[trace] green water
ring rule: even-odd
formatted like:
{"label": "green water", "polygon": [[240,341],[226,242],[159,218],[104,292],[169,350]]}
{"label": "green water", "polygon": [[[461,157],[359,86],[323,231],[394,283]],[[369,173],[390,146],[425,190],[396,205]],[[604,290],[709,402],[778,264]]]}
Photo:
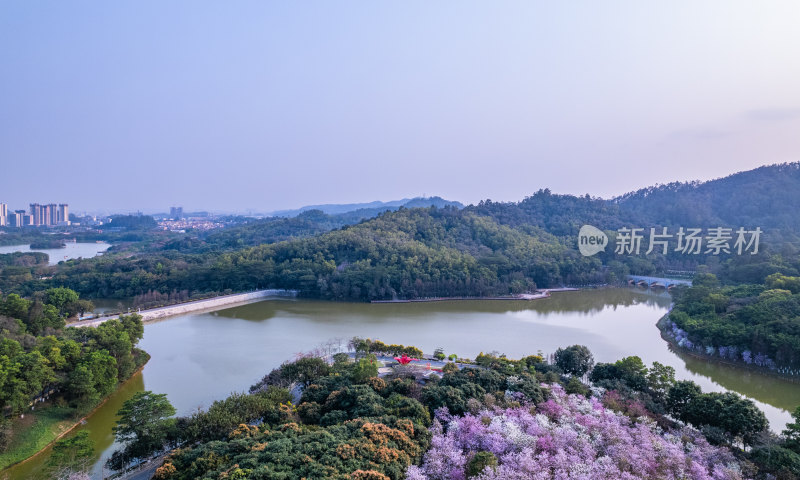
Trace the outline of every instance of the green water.
{"label": "green water", "polygon": [[[140,375],[127,384],[82,427],[90,430],[102,452],[92,473],[94,478],[102,478],[102,463],[113,452],[111,432],[115,413],[126,398],[143,389],[166,394],[182,416],[236,391],[243,391],[272,369],[299,352],[310,350],[328,340],[338,338],[343,342],[355,335],[380,339],[386,342],[415,345],[428,353],[440,346],[447,352],[473,358],[480,352],[497,351],[516,358],[540,351],[548,355],[561,346],[583,344],[590,348],[598,362],[613,361],[628,355],[638,355],[648,364],[657,361],[675,367],[677,379],[692,379],[706,390],[733,390],[751,398],[765,411],[774,430],[780,430],[790,417],[788,411],[800,404],[800,385],[776,378],[677,354],[661,338],[655,322],[667,312],[671,299],[665,294],[658,295],[634,289],[621,288],[555,293],[551,298],[532,301],[470,301],[396,304],[364,304],[278,299],[269,300],[210,313],[184,315],[146,325],[141,346],[153,356]],[[25,464],[9,470],[11,480],[30,478],[46,460],[45,452]]]}

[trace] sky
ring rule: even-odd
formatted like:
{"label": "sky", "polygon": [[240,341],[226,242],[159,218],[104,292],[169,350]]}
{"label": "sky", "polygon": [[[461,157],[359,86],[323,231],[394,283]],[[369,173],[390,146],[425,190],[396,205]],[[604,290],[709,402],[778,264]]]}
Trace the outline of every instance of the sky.
{"label": "sky", "polygon": [[556,192],[610,197],[656,183],[715,178],[766,164],[800,161],[800,2],[795,0],[549,1],[340,1],[268,2],[142,1],[0,1],[0,200],[14,209],[33,203],[69,203],[72,211],[164,211],[176,204],[189,211],[268,211],[310,204],[360,202],[436,195],[470,204],[480,200],[517,201],[543,187]]}

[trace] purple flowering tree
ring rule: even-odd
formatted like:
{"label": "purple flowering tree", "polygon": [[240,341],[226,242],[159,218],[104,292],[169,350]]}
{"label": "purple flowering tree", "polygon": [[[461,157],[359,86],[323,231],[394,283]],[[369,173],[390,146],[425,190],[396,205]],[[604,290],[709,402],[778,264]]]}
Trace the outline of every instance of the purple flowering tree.
{"label": "purple flowering tree", "polygon": [[746,350],[742,352],[742,360],[747,364],[752,364],[752,357],[751,352],[750,350]]}
{"label": "purple flowering tree", "polygon": [[729,450],[711,446],[696,430],[686,429],[673,433],[665,433],[649,419],[641,418],[636,421],[604,407],[598,399],[566,394],[560,386],[553,384],[551,399],[535,408],[531,406],[504,409],[484,410],[476,414],[453,417],[442,411],[438,412],[432,428],[432,447],[425,455],[422,465],[409,467],[406,480],[466,480],[467,465],[477,452],[490,452],[498,460],[496,466],[488,466],[475,478],[479,480],[616,479],[628,480],[647,479],[738,480],[742,478],[738,464]]}

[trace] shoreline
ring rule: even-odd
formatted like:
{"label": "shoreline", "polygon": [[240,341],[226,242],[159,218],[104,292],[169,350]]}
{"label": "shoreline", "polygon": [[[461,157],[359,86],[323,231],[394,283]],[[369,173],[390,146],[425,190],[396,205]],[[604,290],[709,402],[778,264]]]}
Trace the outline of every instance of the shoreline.
{"label": "shoreline", "polygon": [[126,379],[117,386],[114,391],[110,393],[106,396],[88,412],[75,421],[68,429],[58,435],[40,449],[31,455],[21,460],[6,466],[0,469],[0,473],[6,472],[13,468],[21,465],[35,458],[47,449],[51,447],[57,442],[72,432],[82,424],[108,401],[110,397],[120,390],[120,388],[129,382],[135,377],[141,373],[149,361],[148,357],[148,361],[143,364]]}
{"label": "shoreline", "polygon": [[750,365],[743,362],[733,361],[723,359],[713,356],[699,353],[687,349],[676,344],[673,339],[665,334],[666,319],[668,320],[670,311],[663,315],[656,324],[660,334],[661,338],[666,341],[671,349],[678,353],[685,354],[704,361],[717,363],[731,367],[769,376],[787,381],[796,384],[800,384],[800,378],[795,377],[783,374],[761,367]]}
{"label": "shoreline", "polygon": [[456,297],[433,297],[417,299],[370,300],[370,303],[377,304],[414,303],[440,302],[449,301],[467,301],[471,300],[478,301],[528,301],[541,299],[550,297],[551,292],[579,291],[579,288],[565,287],[564,288],[542,289],[538,290],[534,293],[519,294],[506,296],[495,296],[473,297],[460,296]]}
{"label": "shoreline", "polygon": [[[155,308],[130,312],[122,315],[138,314],[142,316],[142,322],[145,323],[182,314],[206,311],[259,301],[271,297],[285,297],[294,298],[298,292],[287,290],[267,289],[250,292],[225,295]],[[110,320],[118,319],[121,315],[113,315],[106,317],[93,318],[67,324],[66,327],[93,327]]]}

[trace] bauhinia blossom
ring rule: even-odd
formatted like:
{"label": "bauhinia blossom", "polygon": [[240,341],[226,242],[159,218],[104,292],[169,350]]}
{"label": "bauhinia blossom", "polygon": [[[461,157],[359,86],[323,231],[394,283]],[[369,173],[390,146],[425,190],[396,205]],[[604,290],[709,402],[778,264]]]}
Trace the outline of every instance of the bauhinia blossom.
{"label": "bauhinia blossom", "polygon": [[407,480],[465,480],[468,462],[479,451],[490,451],[498,460],[496,467],[486,467],[476,478],[480,480],[619,479],[623,480],[646,479],[738,480],[742,478],[738,464],[729,450],[712,446],[696,431],[688,429],[666,434],[651,419],[641,418],[636,421],[603,406],[598,399],[566,394],[560,386],[552,385],[550,400],[534,408],[530,406],[505,409],[485,410],[455,418],[440,410],[432,428],[433,435],[431,448],[426,454],[421,466],[410,466],[407,472]]}

